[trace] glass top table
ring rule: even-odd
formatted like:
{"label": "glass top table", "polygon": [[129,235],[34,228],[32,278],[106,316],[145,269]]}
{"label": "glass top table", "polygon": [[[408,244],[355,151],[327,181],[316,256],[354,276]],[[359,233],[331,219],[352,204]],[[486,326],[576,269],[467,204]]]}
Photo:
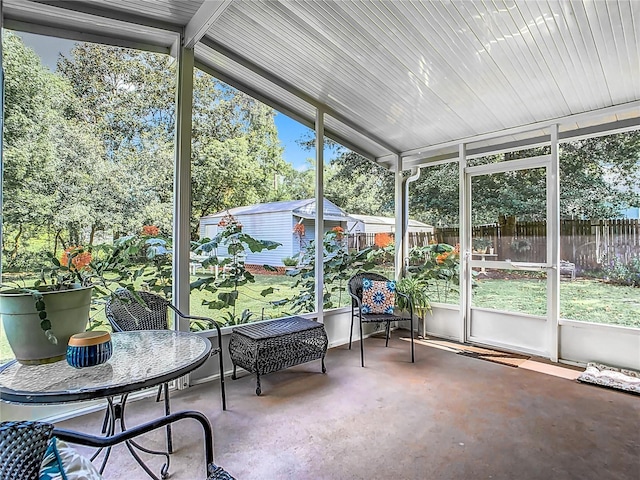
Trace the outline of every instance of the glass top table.
{"label": "glass top table", "polygon": [[65,360],[45,365],[21,365],[14,360],[0,367],[0,400],[11,403],[26,404],[54,404],[80,401],[126,394],[135,391],[169,382],[194,370],[203,364],[210,355],[211,343],[207,338],[193,333],[162,330],[160,331],[139,331],[121,332],[112,334],[113,351],[112,357],[105,363],[97,366],[78,369],[71,367]]}

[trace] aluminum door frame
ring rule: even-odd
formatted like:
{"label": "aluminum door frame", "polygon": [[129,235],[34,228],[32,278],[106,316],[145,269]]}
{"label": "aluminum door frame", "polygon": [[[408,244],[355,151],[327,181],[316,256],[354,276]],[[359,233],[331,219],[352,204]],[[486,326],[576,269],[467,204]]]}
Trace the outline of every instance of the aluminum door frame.
{"label": "aluminum door frame", "polygon": [[[512,346],[499,342],[491,342],[490,339],[473,337],[472,333],[472,277],[471,272],[473,267],[482,267],[500,269],[516,269],[524,271],[545,271],[547,275],[547,301],[546,322],[550,329],[555,322],[556,328],[547,331],[557,331],[557,322],[553,321],[555,310],[554,306],[557,302],[557,288],[553,278],[558,269],[558,263],[554,247],[558,242],[554,239],[557,229],[553,228],[554,219],[557,215],[558,201],[556,197],[557,191],[554,164],[553,159],[555,154],[547,155],[474,166],[464,168],[464,211],[469,212],[463,217],[465,238],[462,243],[466,246],[462,256],[463,271],[467,273],[462,294],[466,297],[463,302],[465,307],[464,316],[464,329],[465,341],[486,345],[522,351],[518,346]],[[471,219],[472,195],[471,182],[473,177],[491,174],[535,169],[544,167],[546,180],[546,221],[547,225],[546,246],[546,261],[541,263],[535,262],[520,262],[473,259],[471,250],[472,240],[472,224]],[[545,335],[544,352],[532,352],[543,353],[553,360],[557,360],[557,334]],[[516,318],[520,315],[516,312],[511,312]],[[522,317],[531,317],[522,313]]]}

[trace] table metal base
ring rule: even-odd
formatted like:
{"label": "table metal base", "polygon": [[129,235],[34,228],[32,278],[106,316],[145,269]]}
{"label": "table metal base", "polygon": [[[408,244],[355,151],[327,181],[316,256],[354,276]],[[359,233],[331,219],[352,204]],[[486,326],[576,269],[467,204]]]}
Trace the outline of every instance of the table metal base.
{"label": "table metal base", "polygon": [[[168,478],[169,474],[170,457],[168,452],[153,450],[147,448],[130,439],[123,441],[132,456],[141,467],[152,479],[157,480]],[[128,394],[122,394],[118,402],[113,399],[116,397],[107,397],[107,411],[103,428],[103,432],[109,437],[114,435],[118,426],[121,432],[127,432],[125,420],[125,408]],[[165,457],[165,461],[160,471],[160,477],[154,474],[150,468],[145,463],[136,450],[152,455],[160,455]],[[111,446],[99,448],[91,458],[92,462],[104,452],[101,465],[99,470],[102,475],[111,453]],[[168,430],[168,434],[170,439],[170,430]],[[165,413],[169,416],[169,411]],[[165,391],[165,395],[169,392]],[[167,425],[168,429],[171,426]]]}

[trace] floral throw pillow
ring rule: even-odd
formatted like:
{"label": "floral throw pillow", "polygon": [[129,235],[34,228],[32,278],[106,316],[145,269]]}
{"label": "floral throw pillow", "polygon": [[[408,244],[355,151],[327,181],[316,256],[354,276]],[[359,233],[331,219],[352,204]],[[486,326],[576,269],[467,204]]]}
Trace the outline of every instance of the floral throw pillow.
{"label": "floral throw pillow", "polygon": [[96,467],[86,458],[81,455],[72,447],[62,441],[54,437],[50,440],[49,445],[41,466],[39,480],[104,480]]}
{"label": "floral throw pillow", "polygon": [[362,311],[365,314],[393,314],[393,309],[395,302],[395,295],[396,281],[375,281],[364,277],[363,282]]}

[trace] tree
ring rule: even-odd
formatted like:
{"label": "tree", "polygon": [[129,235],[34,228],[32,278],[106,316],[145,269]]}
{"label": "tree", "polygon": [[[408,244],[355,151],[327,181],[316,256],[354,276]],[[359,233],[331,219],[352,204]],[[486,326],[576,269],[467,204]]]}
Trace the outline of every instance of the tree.
{"label": "tree", "polygon": [[143,224],[161,225],[166,233],[171,233],[174,123],[175,67],[168,56],[94,44],[77,44],[68,57],[62,56],[58,62],[58,70],[71,84],[76,100],[71,116],[86,127],[91,128],[101,144],[101,154],[104,165],[103,171],[111,174],[95,184],[110,196],[103,209],[93,209],[92,213],[108,212],[105,223],[104,217],[86,217],[89,222],[84,229],[91,231],[91,239],[98,230],[108,230],[116,236],[138,232]]}
{"label": "tree", "polygon": [[[560,163],[561,218],[616,218],[625,208],[640,204],[640,193],[636,187],[640,182],[640,131],[591,138],[561,144]],[[531,220],[540,220],[545,213],[545,186],[542,169],[528,171],[477,177],[473,185],[473,192],[484,192],[473,197],[474,224],[498,222],[497,214]],[[421,178],[410,186],[410,215],[431,224],[457,225],[458,221],[458,169],[457,162],[445,165],[423,168]],[[477,164],[548,154],[548,147],[517,152],[504,156],[493,156],[475,160]]]}
{"label": "tree", "polygon": [[640,143],[640,131],[636,131],[580,140],[562,145],[560,164],[561,193],[561,214],[563,218],[616,218],[627,207],[640,205]]}
{"label": "tree", "polygon": [[[169,56],[99,45],[79,44],[68,58],[62,58],[57,65],[61,73],[70,80],[81,105],[75,112],[77,117],[94,124],[105,147],[105,158],[119,167],[121,203],[111,226],[118,233],[134,233],[144,222],[159,225],[169,234],[171,227],[175,78],[175,64]],[[276,196],[273,178],[286,170],[273,119],[273,110],[201,71],[194,72],[194,101],[192,119],[192,237],[198,237],[198,223],[201,216],[245,204],[267,201]]]}
{"label": "tree", "polygon": [[[329,139],[325,139],[325,150],[329,149],[334,152],[334,157],[325,165],[324,178],[324,187],[325,197],[341,208],[350,213],[361,214],[393,216],[395,200],[394,195],[394,174],[378,164],[369,160]],[[315,149],[315,137],[306,137],[297,142],[304,148],[311,150]],[[310,177],[315,173],[311,169],[305,179],[305,184],[311,187],[311,195],[302,198],[310,198],[315,190],[315,177]],[[310,165],[314,165],[313,160],[309,160]]]}
{"label": "tree", "polygon": [[337,157],[331,160],[330,166],[332,171],[329,177],[329,181],[325,183],[325,194],[328,199],[349,213],[375,215],[394,216],[394,177],[393,173],[355,153],[342,148]]}
{"label": "tree", "polygon": [[56,177],[61,172],[56,169],[56,162],[59,157],[58,145],[55,141],[61,130],[66,129],[66,119],[62,114],[69,103],[69,87],[42,65],[39,58],[31,49],[25,47],[20,38],[10,32],[3,34],[3,59],[5,71],[5,109],[3,186],[4,192],[3,218],[4,222],[3,259],[7,267],[14,267],[22,261],[18,257],[31,238],[41,236],[47,226],[52,224],[56,207],[55,194],[57,186]]}
{"label": "tree", "polygon": [[283,160],[274,120],[275,111],[240,92],[225,85],[203,72],[196,72],[194,80],[194,101],[192,153],[192,236],[197,239],[199,217],[238,206],[277,200],[282,196],[278,189],[277,178],[290,171],[291,167]]}

